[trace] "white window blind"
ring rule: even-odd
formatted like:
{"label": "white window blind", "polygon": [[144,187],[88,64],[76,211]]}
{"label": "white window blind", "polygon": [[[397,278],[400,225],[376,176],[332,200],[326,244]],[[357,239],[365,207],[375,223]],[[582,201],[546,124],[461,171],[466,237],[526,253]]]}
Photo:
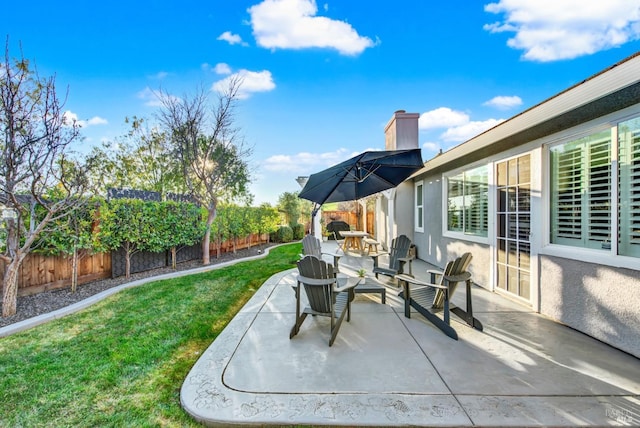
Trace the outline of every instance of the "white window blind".
{"label": "white window blind", "polygon": [[620,222],[619,245],[619,254],[629,256],[640,257],[640,117],[620,124],[618,128],[619,142],[619,212]]}
{"label": "white window blind", "polygon": [[588,240],[597,248],[610,249],[611,229],[611,151],[610,132],[608,131],[609,140],[595,142],[589,146],[589,181],[587,190],[589,201],[588,210]]}
{"label": "white window blind", "polygon": [[551,207],[551,242],[559,244],[598,249],[610,249],[611,229],[611,132],[607,130],[590,136],[551,148],[551,172],[552,176]]}
{"label": "white window blind", "polygon": [[488,169],[485,165],[447,178],[447,230],[454,232],[461,232],[467,235],[472,235],[486,237],[488,234]]}

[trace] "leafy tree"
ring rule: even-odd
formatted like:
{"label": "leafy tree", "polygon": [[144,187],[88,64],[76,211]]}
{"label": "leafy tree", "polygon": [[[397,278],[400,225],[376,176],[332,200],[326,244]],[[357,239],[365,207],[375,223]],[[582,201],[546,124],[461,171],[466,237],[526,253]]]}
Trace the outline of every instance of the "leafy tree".
{"label": "leafy tree", "polygon": [[219,258],[221,251],[221,246],[224,241],[228,239],[229,235],[229,210],[226,205],[220,204],[217,215],[211,226],[211,235],[213,238],[216,251],[216,258]]}
{"label": "leafy tree", "polygon": [[154,221],[154,211],[158,208],[152,203],[134,199],[112,199],[100,212],[100,225],[98,235],[100,240],[109,250],[116,250],[122,247],[125,253],[125,275],[128,279],[131,274],[131,256],[137,252],[146,250],[153,251],[163,250],[161,239],[157,238]]}
{"label": "leafy tree", "polygon": [[233,252],[235,255],[237,247],[237,242],[240,237],[245,236],[244,217],[242,210],[242,208],[236,205],[228,205],[227,208],[227,215],[228,221],[227,225],[228,229],[228,235],[232,242]]}
{"label": "leafy tree", "polygon": [[101,147],[94,147],[88,157],[98,165],[91,177],[91,181],[96,193],[105,195],[108,188],[129,188],[159,192],[164,198],[168,192],[181,193],[184,189],[180,187],[181,182],[177,179],[178,165],[172,153],[167,134],[156,127],[150,127],[145,119],[134,117],[124,121],[132,126],[127,134],[116,141],[103,143]]}
{"label": "leafy tree", "polygon": [[267,234],[269,241],[271,233],[275,232],[278,228],[280,219],[280,216],[276,208],[272,207],[269,203],[263,203],[257,210],[256,229],[259,235]]}
{"label": "leafy tree", "polygon": [[[2,135],[0,142],[0,203],[6,206],[14,215],[6,224],[6,244],[0,258],[7,263],[4,274],[2,316],[7,317],[16,313],[18,280],[19,269],[24,259],[33,249],[38,237],[46,226],[66,217],[87,200],[77,197],[82,194],[86,186],[86,166],[70,160],[69,144],[80,139],[78,124],[65,118],[63,110],[65,101],[58,97],[54,77],[42,78],[30,66],[29,61],[23,57],[14,60],[10,59],[9,42],[7,38],[4,61],[0,66],[0,127]],[[45,194],[53,187],[57,187],[60,198],[48,199]],[[44,210],[43,216],[30,216],[37,205]]]}
{"label": "leafy tree", "polygon": [[155,225],[155,231],[161,243],[159,246],[162,250],[171,249],[171,260],[172,268],[176,269],[176,258],[179,248],[186,246],[193,245],[200,241],[204,233],[205,224],[202,220],[202,215],[200,207],[191,203],[182,203],[171,201],[156,203],[159,209],[158,214],[153,220]]}
{"label": "leafy tree", "polygon": [[251,248],[253,243],[252,240],[252,235],[258,232],[257,228],[258,216],[258,212],[257,208],[249,206],[244,206],[242,209],[244,235],[248,237],[248,247]]}
{"label": "leafy tree", "polygon": [[[36,251],[52,255],[64,254],[71,257],[72,265],[71,291],[76,292],[78,283],[78,265],[83,258],[92,253],[105,250],[100,242],[94,239],[93,230],[100,208],[105,202],[97,199],[93,199],[81,206],[66,217],[61,217],[50,223],[41,233]],[[40,207],[39,214],[44,215],[44,210]]]}
{"label": "leafy tree", "polygon": [[283,194],[279,195],[277,207],[284,213],[286,220],[287,224],[291,227],[295,224],[297,224],[301,214],[301,203],[297,193],[291,192],[284,192]]}
{"label": "leafy tree", "polygon": [[247,160],[251,152],[243,143],[236,128],[234,112],[242,80],[233,78],[224,92],[218,94],[217,102],[210,111],[207,93],[202,89],[192,97],[177,98],[161,92],[162,108],[159,114],[159,119],[169,138],[180,166],[181,177],[184,181],[184,187],[189,195],[207,210],[206,229],[203,241],[203,264],[210,264],[209,247],[212,225],[216,217],[219,201],[231,201],[235,198],[248,194],[249,172]]}

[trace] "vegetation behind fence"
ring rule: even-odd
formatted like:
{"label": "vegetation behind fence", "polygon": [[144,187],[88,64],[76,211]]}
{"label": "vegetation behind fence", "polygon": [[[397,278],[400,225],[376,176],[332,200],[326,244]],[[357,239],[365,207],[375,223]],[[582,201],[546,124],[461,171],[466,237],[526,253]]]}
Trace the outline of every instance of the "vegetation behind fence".
{"label": "vegetation behind fence", "polygon": [[[72,256],[58,255],[54,256],[37,253],[30,253],[23,262],[20,269],[18,280],[18,295],[22,296],[35,294],[46,291],[70,287],[72,274]],[[79,259],[78,272],[78,284],[85,284],[95,281],[112,277],[112,252],[87,254]],[[266,243],[268,239],[268,234],[256,234],[243,238],[237,239],[235,243],[235,251]],[[231,239],[222,242],[219,248],[221,254],[234,251],[234,244]],[[5,263],[0,259],[0,283],[4,277]],[[216,249],[213,242],[210,249],[213,258],[216,259]],[[170,258],[162,256],[167,260],[162,266],[170,266]],[[140,272],[145,270],[133,268],[131,272]],[[191,260],[198,259],[200,256],[189,259]],[[181,258],[181,262],[189,261]]]}

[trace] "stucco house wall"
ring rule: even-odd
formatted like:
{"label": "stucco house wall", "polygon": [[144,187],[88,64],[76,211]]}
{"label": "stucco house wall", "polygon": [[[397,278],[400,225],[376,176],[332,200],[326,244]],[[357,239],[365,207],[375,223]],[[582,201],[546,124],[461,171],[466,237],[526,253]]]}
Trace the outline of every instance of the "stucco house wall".
{"label": "stucco house wall", "polygon": [[[412,185],[420,181],[423,185],[424,213],[424,232],[413,230],[413,239],[420,259],[441,267],[450,259],[468,250],[474,255],[471,267],[474,282],[480,286],[501,292],[496,285],[496,193],[495,176],[497,163],[525,154],[530,156],[531,178],[530,230],[531,258],[530,297],[516,300],[542,314],[640,358],[640,258],[621,255],[611,251],[550,243],[550,149],[599,130],[611,129],[613,136],[618,123],[640,117],[640,53],[578,84],[456,147],[426,162],[424,168],[411,179]],[[489,170],[488,236],[480,239],[443,231],[443,220],[447,215],[444,183],[449,175],[485,164]],[[415,199],[403,209],[414,211]]]}
{"label": "stucco house wall", "polygon": [[413,234],[414,213],[414,209],[406,209],[413,205],[413,185],[409,182],[404,182],[396,188],[395,203],[396,235],[394,236],[405,235],[411,239]]}
{"label": "stucco house wall", "polygon": [[564,258],[542,255],[540,259],[540,313],[583,332],[604,342],[609,343],[640,358],[640,272],[636,270],[611,267]]}

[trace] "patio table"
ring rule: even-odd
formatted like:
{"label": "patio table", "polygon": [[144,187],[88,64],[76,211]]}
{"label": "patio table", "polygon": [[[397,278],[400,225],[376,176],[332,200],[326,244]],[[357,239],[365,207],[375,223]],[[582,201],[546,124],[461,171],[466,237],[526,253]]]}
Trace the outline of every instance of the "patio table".
{"label": "patio table", "polygon": [[367,232],[361,231],[340,231],[341,236],[345,238],[344,247],[344,251],[354,251],[359,253],[363,253],[363,246],[362,242],[364,238],[369,236]]}

